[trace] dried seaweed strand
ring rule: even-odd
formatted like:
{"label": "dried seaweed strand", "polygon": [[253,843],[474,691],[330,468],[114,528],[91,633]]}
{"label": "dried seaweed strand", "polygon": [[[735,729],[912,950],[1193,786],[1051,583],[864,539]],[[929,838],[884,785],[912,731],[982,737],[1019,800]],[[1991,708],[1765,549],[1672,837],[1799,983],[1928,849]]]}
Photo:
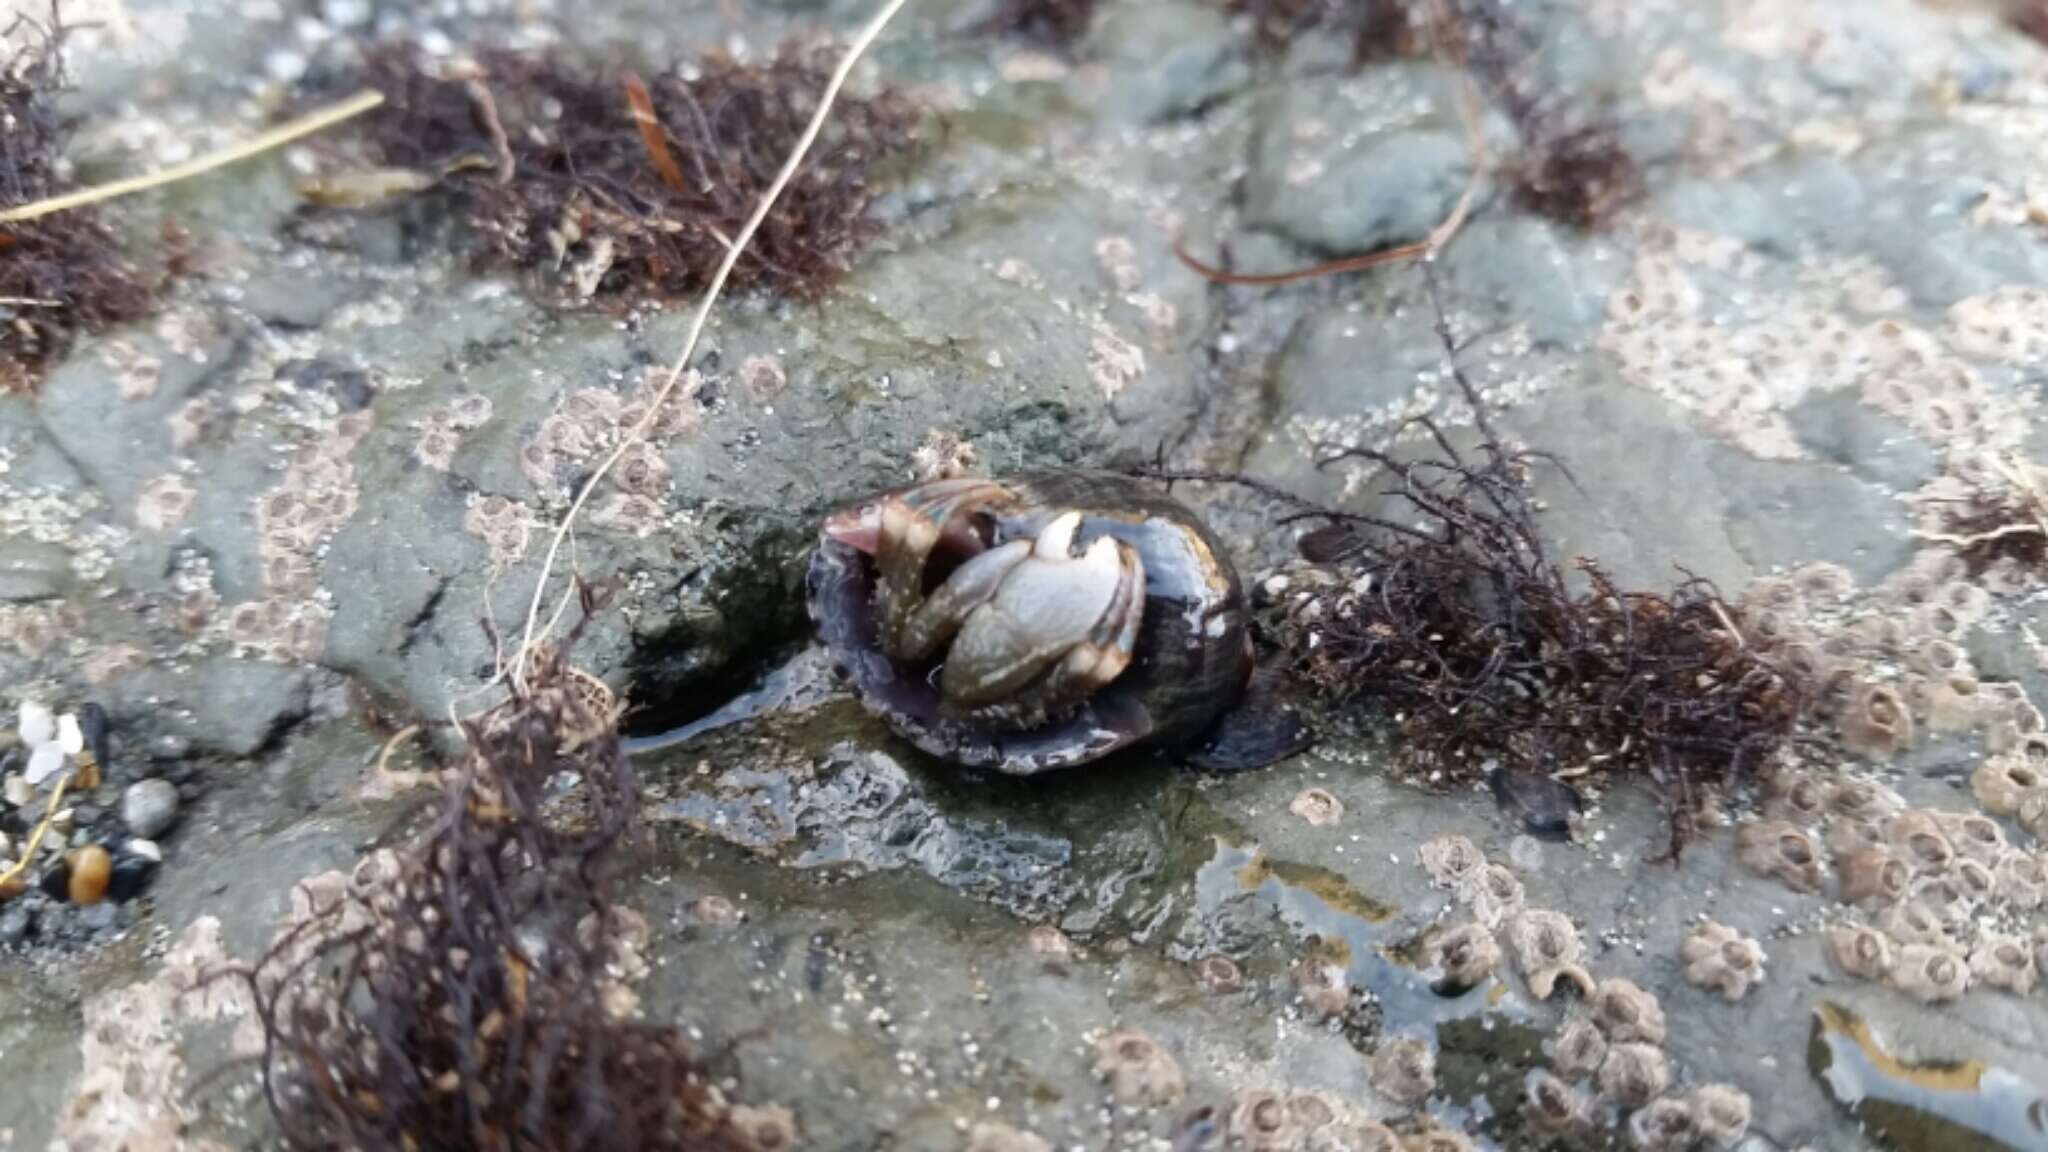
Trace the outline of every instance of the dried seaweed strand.
{"label": "dried seaweed strand", "polygon": [[252,139],[163,170],[111,182],[0,211],[0,224],[20,223],[183,181],[272,151],[360,115],[380,105],[385,97],[377,91],[365,91],[296,119]]}

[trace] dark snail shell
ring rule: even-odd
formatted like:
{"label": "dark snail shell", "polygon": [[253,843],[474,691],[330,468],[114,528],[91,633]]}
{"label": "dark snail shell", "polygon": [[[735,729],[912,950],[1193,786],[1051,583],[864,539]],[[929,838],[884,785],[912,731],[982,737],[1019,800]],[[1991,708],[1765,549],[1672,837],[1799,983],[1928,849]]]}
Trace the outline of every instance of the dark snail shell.
{"label": "dark snail shell", "polygon": [[[1073,471],[1028,474],[999,480],[1014,497],[986,510],[977,526],[987,547],[1034,536],[1050,519],[1067,512],[1082,513],[1077,547],[1106,534],[1127,543],[1143,559],[1146,600],[1130,666],[1070,714],[1035,728],[1000,730],[942,715],[935,666],[900,666],[881,651],[875,602],[876,568],[870,555],[822,534],[808,573],[809,611],[820,635],[866,708],[921,751],[957,763],[1023,775],[1090,762],[1132,744],[1182,742],[1204,731],[1242,696],[1252,665],[1243,590],[1221,542],[1189,509],[1152,485],[1111,472]],[[963,558],[935,559],[926,580],[934,584]]]}

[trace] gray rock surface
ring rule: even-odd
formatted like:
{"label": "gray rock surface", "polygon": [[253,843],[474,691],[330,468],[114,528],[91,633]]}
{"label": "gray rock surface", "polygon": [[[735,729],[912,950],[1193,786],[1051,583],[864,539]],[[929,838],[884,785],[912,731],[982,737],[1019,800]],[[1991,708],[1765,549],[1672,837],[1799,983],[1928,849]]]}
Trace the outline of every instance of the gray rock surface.
{"label": "gray rock surface", "polygon": [[[2044,1001],[1981,987],[1945,1006],[1844,977],[1825,955],[1820,929],[1855,911],[1745,870],[1720,826],[1669,864],[1655,787],[1627,781],[1602,793],[1575,843],[1535,847],[1480,793],[1399,783],[1399,742],[1372,713],[1328,719],[1318,751],[1261,773],[1216,778],[1143,756],[1048,781],[987,780],[915,756],[822,680],[759,716],[736,706],[711,735],[644,763],[652,839],[634,854],[629,897],[655,929],[643,1006],[730,1060],[740,1096],[790,1105],[814,1146],[958,1150],[975,1121],[997,1120],[1066,1148],[1173,1148],[1180,1114],[1256,1090],[1311,1091],[1389,1119],[1411,1111],[1372,1086],[1373,1049],[1406,1034],[1435,1047],[1440,1089],[1421,1109],[1501,1150],[1534,1147],[1514,1089],[1570,1005],[1537,1001],[1510,966],[1473,994],[1440,996],[1412,961],[1430,931],[1473,915],[1417,864],[1423,840],[1464,834],[1581,931],[1595,977],[1632,979],[1662,1000],[1678,1082],[1735,1084],[1775,1147],[1915,1148],[1846,1111],[1807,1065],[1816,1010],[1846,1007],[1902,1059],[1980,1061],[2026,1084],[2048,1083]],[[565,308],[527,277],[475,268],[435,202],[326,220],[294,218],[295,152],[118,204],[109,215],[144,246],[173,218],[205,259],[149,321],[84,340],[33,396],[0,401],[0,697],[105,704],[119,751],[74,836],[98,836],[143,793],[180,821],[146,906],[52,918],[0,962],[0,1134],[43,1148],[73,1114],[82,1002],[157,970],[148,942],[215,915],[231,954],[263,948],[305,874],[350,866],[393,825],[413,746],[374,770],[393,732],[479,700],[501,648],[519,641],[553,529],[651,374],[681,347],[687,307]],[[1477,445],[1420,272],[1400,267],[1268,289],[1209,285],[1178,264],[1169,244],[1264,272],[1419,239],[1444,216],[1472,170],[1449,67],[1411,58],[1349,68],[1346,38],[1318,32],[1273,55],[1252,47],[1244,20],[1201,0],[1119,0],[1066,52],[959,38],[965,5],[907,8],[870,63],[945,107],[947,133],[887,185],[878,243],[817,303],[728,297],[628,502],[601,488],[552,573],[620,578],[619,596],[576,653],[648,715],[711,714],[804,643],[801,566],[821,512],[970,448],[984,471],[1166,460],[1246,473],[1355,511],[1407,516],[1368,468],[1318,463],[1342,447],[1430,448],[1406,419],[1427,414],[1465,451]],[[1458,359],[1508,436],[1559,457],[1532,477],[1553,554],[1594,558],[1626,588],[1663,589],[1691,571],[1736,597],[1753,577],[1821,560],[1845,566],[1863,592],[1827,610],[1876,617],[1920,549],[1917,497],[1984,452],[2043,462],[2041,301],[2048,251],[2038,217],[2048,52],[1965,3],[1827,0],[1798,5],[1657,2],[1509,5],[1537,48],[1524,80],[1612,118],[1645,165],[1647,195],[1591,233],[1531,215],[1506,188],[1524,146],[1497,88],[1488,99],[1489,173],[1472,220],[1433,266]],[[552,43],[649,68],[713,42],[763,47],[816,22],[845,31],[868,13],[841,2],[588,3],[570,20],[543,7],[325,4],[254,14],[227,0],[127,0],[78,44],[81,174],[154,168],[159,144],[246,135],[283,96],[261,79],[342,29],[431,30],[454,46]],[[1959,640],[1976,676],[2048,698],[2040,582],[2001,585]],[[1917,805],[1969,810],[1978,736],[1933,731],[1891,765],[1852,757],[1816,726],[1816,769],[1879,778]],[[1152,1034],[1187,1074],[1182,1107],[1118,1109],[1094,1071],[1093,1039],[1118,1027]],[[1735,1003],[1685,982],[1678,943],[1706,915],[1763,943],[1766,980]],[[1249,571],[1287,554],[1265,503],[1222,486],[1185,488]],[[1319,1018],[1315,966],[1355,990],[1339,1020]],[[1312,826],[1290,808],[1312,786],[1342,802],[1344,818]],[[198,1120],[244,1139],[254,1116],[230,1094]],[[0,943],[29,934],[27,904],[0,905]],[[1626,1139],[1606,1130],[1544,1146],[1574,1152]],[[1238,970],[1234,991],[1201,978],[1213,956]],[[1731,822],[1753,815],[1746,788],[1724,799]],[[701,915],[710,896],[739,909],[736,924]]]}

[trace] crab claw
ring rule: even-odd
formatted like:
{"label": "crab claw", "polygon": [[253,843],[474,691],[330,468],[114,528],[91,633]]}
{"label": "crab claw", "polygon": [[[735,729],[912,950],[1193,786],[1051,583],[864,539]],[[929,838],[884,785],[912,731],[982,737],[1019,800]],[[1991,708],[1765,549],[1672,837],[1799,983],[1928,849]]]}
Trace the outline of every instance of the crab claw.
{"label": "crab claw", "polygon": [[967,616],[950,648],[940,679],[941,694],[952,709],[1014,719],[1056,712],[1113,679],[1127,667],[1143,610],[1144,568],[1135,551],[1110,536],[1097,537],[1078,558],[1071,553],[1081,515],[1072,512],[1052,520],[1040,531],[1029,556],[1012,565],[987,601]]}

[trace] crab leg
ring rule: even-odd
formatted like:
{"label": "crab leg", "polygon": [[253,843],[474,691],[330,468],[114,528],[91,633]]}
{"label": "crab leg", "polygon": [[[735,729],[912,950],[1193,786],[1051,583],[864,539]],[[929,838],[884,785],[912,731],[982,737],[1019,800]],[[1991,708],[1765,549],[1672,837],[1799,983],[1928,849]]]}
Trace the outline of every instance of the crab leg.
{"label": "crab leg", "polygon": [[885,648],[895,656],[913,614],[923,602],[926,564],[941,541],[950,535],[964,549],[978,549],[979,541],[963,528],[966,513],[1009,496],[1007,489],[984,480],[958,479],[933,482],[885,497],[881,502],[875,554],[879,578],[878,596],[882,612],[881,635]]}
{"label": "crab leg", "polygon": [[1020,539],[979,554],[959,567],[909,615],[890,649],[892,657],[917,663],[930,657],[951,640],[972,612],[994,597],[1008,574],[1032,553],[1033,541]]}

